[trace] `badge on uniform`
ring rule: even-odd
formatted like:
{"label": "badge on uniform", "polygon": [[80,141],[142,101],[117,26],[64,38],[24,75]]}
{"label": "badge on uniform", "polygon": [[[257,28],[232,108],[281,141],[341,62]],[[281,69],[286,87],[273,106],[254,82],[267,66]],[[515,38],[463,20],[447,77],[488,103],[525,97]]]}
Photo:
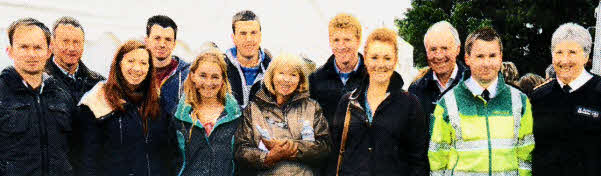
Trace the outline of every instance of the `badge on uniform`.
{"label": "badge on uniform", "polygon": [[590,108],[582,106],[577,106],[576,109],[576,113],[577,115],[589,117],[594,118],[599,118],[600,114],[600,112],[592,108]]}

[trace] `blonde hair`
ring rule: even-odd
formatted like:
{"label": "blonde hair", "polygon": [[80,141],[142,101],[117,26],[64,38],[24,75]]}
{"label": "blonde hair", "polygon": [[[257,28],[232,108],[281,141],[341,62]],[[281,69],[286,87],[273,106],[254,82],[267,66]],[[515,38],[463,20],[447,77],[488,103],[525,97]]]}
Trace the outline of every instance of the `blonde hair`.
{"label": "blonde hair", "polygon": [[364,56],[367,56],[368,49],[370,44],[376,41],[378,41],[390,44],[393,46],[395,55],[394,57],[398,59],[398,47],[397,36],[396,32],[390,29],[386,28],[378,28],[373,31],[368,37],[366,41],[366,43],[364,47]]}
{"label": "blonde hair", "polygon": [[270,64],[265,74],[264,80],[264,84],[270,93],[276,95],[273,85],[273,77],[275,73],[276,68],[279,68],[287,66],[291,67],[293,69],[299,73],[299,82],[297,87],[296,92],[304,92],[308,91],[309,84],[308,77],[309,71],[307,67],[307,63],[295,55],[287,53],[283,53],[274,59]]}
{"label": "blonde hair", "polygon": [[362,34],[362,27],[358,19],[353,16],[349,14],[343,13],[336,15],[329,23],[328,27],[329,35],[332,35],[334,31],[343,30],[351,30],[355,33],[355,37],[360,41]]}
{"label": "blonde hair", "polygon": [[218,49],[212,48],[204,52],[199,55],[190,66],[190,70],[187,78],[184,83],[184,91],[186,95],[185,103],[189,104],[193,107],[196,107],[201,104],[202,100],[200,95],[196,89],[194,82],[192,80],[193,75],[197,70],[201,63],[206,62],[212,62],[218,64],[222,72],[221,77],[222,75],[223,84],[221,88],[218,93],[218,100],[223,104],[225,104],[225,99],[227,94],[231,92],[230,84],[228,80],[227,73],[227,66],[224,59],[224,55]]}

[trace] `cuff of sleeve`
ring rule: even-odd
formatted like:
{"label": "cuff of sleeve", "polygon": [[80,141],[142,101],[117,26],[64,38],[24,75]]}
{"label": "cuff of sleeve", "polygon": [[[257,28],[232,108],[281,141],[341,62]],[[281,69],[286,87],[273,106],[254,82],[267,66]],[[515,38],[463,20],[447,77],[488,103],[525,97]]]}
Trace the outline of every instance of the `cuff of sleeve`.
{"label": "cuff of sleeve", "polygon": [[268,153],[266,152],[261,152],[260,157],[259,155],[259,160],[261,164],[261,165],[265,165],[265,163],[266,157]]}

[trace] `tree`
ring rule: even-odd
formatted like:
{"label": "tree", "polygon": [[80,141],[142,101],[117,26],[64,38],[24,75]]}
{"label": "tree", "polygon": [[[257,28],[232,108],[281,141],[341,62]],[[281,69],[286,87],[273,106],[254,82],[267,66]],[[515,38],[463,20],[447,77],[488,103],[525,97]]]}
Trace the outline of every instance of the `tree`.
{"label": "tree", "polygon": [[[457,0],[453,1],[445,0],[413,0],[411,9],[406,12],[406,18],[396,21],[399,28],[399,34],[409,43],[414,46],[414,64],[419,67],[427,66],[423,37],[429,26],[441,20],[447,20],[456,27],[463,43],[469,33],[480,27],[487,26],[493,27],[501,36],[503,44],[503,61],[511,61],[515,63],[520,73],[526,73],[531,72],[543,75],[544,70],[551,61],[551,54],[550,47],[552,34],[559,25],[569,22],[574,22],[587,28],[595,26],[594,8],[598,5],[598,1],[590,0],[532,0],[528,1],[522,0]],[[464,60],[463,45],[462,50],[458,57],[459,62]]]}

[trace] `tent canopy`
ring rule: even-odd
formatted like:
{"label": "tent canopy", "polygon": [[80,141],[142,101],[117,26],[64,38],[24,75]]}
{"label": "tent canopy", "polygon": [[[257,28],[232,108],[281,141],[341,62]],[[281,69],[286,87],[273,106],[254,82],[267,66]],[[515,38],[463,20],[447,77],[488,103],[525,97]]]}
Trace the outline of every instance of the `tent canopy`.
{"label": "tent canopy", "polygon": [[[80,1],[74,0],[55,0],[51,1],[35,0],[0,0],[0,18],[5,20],[0,21],[0,29],[4,35],[0,35],[0,41],[3,46],[8,46],[6,31],[11,22],[24,17],[33,17],[43,22],[50,27],[60,16],[72,16],[79,20],[84,28],[86,36],[86,46],[83,61],[93,69],[108,76],[108,69],[115,50],[121,42],[130,39],[137,39],[142,40],[145,36],[145,29],[146,21],[149,17],[159,14],[170,16],[178,25],[177,39],[178,43],[174,53],[188,60],[192,60],[200,49],[201,45],[207,41],[214,41],[222,51],[233,46],[231,39],[232,32],[231,25],[231,17],[240,10],[252,10],[260,17],[262,28],[262,47],[270,49],[276,55],[281,52],[286,52],[306,55],[318,65],[322,65],[331,53],[328,41],[327,24],[332,17],[341,12],[350,13],[357,17],[363,25],[363,42],[372,29],[383,27],[394,28],[394,18],[403,18],[403,14],[410,6],[409,0],[402,1],[394,0],[376,0],[372,1],[356,0],[330,0],[326,1],[310,0],[291,0],[287,1],[257,0],[250,1],[244,0],[201,1],[195,0],[168,1],[164,0],[148,0],[144,2],[129,0]],[[412,46],[401,40],[400,55],[401,63],[412,67]],[[12,63],[2,51],[0,66],[4,67]]]}

